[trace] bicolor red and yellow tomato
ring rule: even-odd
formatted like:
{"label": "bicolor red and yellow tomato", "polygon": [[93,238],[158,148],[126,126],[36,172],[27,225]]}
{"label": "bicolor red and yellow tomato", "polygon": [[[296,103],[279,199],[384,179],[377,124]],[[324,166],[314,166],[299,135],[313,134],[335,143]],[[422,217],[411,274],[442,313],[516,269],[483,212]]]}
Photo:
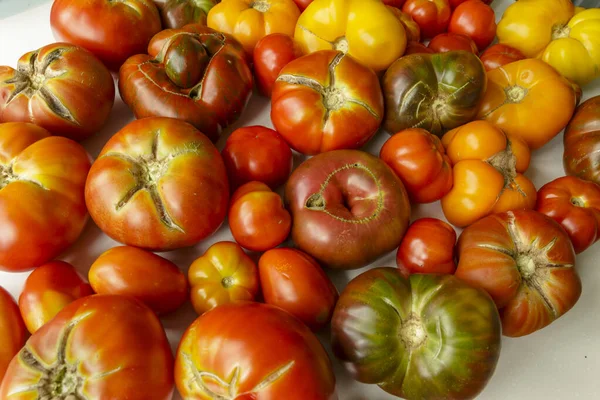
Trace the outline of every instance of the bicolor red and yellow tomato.
{"label": "bicolor red and yellow tomato", "polygon": [[262,95],[267,97],[271,97],[274,84],[280,72],[287,64],[303,55],[301,49],[291,36],[279,33],[276,33],[265,36],[257,43],[253,53],[253,67],[257,86]]}
{"label": "bicolor red and yellow tomato", "polygon": [[27,335],[27,330],[17,304],[11,295],[4,288],[0,286],[0,343],[3,343],[0,347],[0,385],[10,362],[13,358],[21,349],[25,343]]}

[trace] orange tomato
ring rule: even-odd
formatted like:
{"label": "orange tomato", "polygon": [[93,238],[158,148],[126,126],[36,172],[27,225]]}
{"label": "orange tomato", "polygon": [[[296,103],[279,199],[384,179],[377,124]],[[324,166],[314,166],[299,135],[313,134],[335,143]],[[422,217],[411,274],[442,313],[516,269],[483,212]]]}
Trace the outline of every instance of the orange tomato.
{"label": "orange tomato", "polygon": [[14,356],[18,353],[25,343],[27,331],[16,303],[12,297],[5,289],[0,286],[0,383],[1,383],[8,366]]}

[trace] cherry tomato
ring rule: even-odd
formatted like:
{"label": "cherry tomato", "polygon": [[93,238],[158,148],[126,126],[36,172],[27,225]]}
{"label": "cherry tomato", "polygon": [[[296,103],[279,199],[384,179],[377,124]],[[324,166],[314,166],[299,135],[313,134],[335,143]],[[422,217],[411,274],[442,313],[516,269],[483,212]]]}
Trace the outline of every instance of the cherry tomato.
{"label": "cherry tomato", "polygon": [[407,43],[406,50],[404,54],[404,55],[417,54],[431,54],[435,53],[434,51],[423,44],[416,42],[412,41]]}
{"label": "cherry tomato", "polygon": [[261,94],[267,97],[271,96],[273,86],[281,70],[290,62],[302,56],[302,52],[300,48],[291,36],[280,33],[276,33],[263,37],[257,44],[253,52],[254,71],[258,88]]}
{"label": "cherry tomato", "polygon": [[457,33],[442,33],[433,38],[429,43],[428,47],[437,53],[442,53],[452,51],[464,50],[476,54],[478,54],[477,46],[471,38],[465,35]]}
{"label": "cherry tomato", "polygon": [[480,58],[484,65],[486,72],[510,63],[513,62],[525,59],[525,55],[515,48],[502,44],[495,44],[484,51]]}
{"label": "cherry tomato", "polygon": [[453,12],[448,29],[452,33],[458,33],[466,35],[473,39],[479,50],[483,50],[491,44],[496,35],[496,19],[494,9],[480,0],[468,0],[459,5]]}
{"label": "cherry tomato", "polygon": [[13,298],[4,288],[0,286],[0,383],[1,383],[9,364],[13,358],[21,349],[25,343],[26,339],[27,331],[17,305]]}
{"label": "cherry tomato", "polygon": [[422,38],[432,38],[441,33],[446,32],[451,18],[451,10],[448,0],[407,0],[403,6],[402,11],[410,15],[417,22],[421,29]]}

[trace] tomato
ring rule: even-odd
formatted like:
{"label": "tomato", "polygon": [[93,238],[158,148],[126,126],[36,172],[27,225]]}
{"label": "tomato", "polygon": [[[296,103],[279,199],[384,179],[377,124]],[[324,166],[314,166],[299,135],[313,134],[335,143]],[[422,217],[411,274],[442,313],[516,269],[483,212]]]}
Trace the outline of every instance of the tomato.
{"label": "tomato", "polygon": [[215,308],[196,319],[184,334],[178,349],[175,367],[175,378],[178,390],[184,399],[196,399],[209,400],[217,398],[248,399],[325,400],[337,400],[335,393],[335,378],[329,358],[322,345],[310,330],[296,318],[281,309],[268,305],[250,302],[238,304],[228,304]]}
{"label": "tomato", "polygon": [[12,359],[21,349],[25,344],[27,332],[17,304],[12,297],[4,288],[0,286],[0,343],[3,343],[0,347],[0,385],[2,381],[9,364]]}
{"label": "tomato", "polygon": [[467,51],[477,55],[478,51],[477,46],[473,40],[469,36],[458,33],[441,33],[433,38],[428,45],[428,47],[437,53],[442,53],[452,51]]}
{"label": "tomato", "polygon": [[407,1],[405,0],[382,0],[385,5],[393,7],[400,9],[401,9],[404,4]]}
{"label": "tomato", "polygon": [[322,330],[330,321],[338,296],[337,290],[316,260],[307,254],[299,250],[290,248],[277,248],[265,252],[261,257],[258,264],[262,290],[265,302],[278,307],[297,317],[308,326],[311,330],[316,331]]}
{"label": "tomato", "polygon": [[257,43],[253,53],[254,71],[256,78],[256,82],[259,90],[265,97],[271,97],[272,90],[276,80],[281,70],[290,62],[302,56],[302,51],[292,37],[284,34],[275,33],[266,36]]}
{"label": "tomato", "polygon": [[73,244],[81,234],[88,218],[84,196],[84,188],[90,165],[90,157],[83,147],[70,139],[59,137],[51,137],[49,132],[33,124],[17,122],[0,124],[0,238],[0,270],[13,272],[29,270],[41,265],[56,257]]}
{"label": "tomato", "polygon": [[397,7],[388,5],[388,9],[396,16],[401,23],[404,28],[406,34],[407,42],[407,46],[411,42],[420,42],[420,28],[419,26],[410,15],[401,11],[401,6]]}
{"label": "tomato", "polygon": [[451,18],[451,10],[448,0],[407,0],[403,6],[402,11],[412,16],[421,28],[421,32],[423,39],[432,38],[441,33],[446,32]]}
{"label": "tomato", "polygon": [[84,48],[90,51],[95,55],[110,69],[116,71],[128,57],[145,52],[146,47],[152,36],[161,30],[161,22],[158,10],[152,0],[55,0],[52,6],[50,18],[50,22],[54,36],[57,40],[67,42]]}
{"label": "tomato", "polygon": [[304,11],[313,0],[293,0],[295,4],[296,4],[300,11]]}
{"label": "tomato", "polygon": [[[452,10],[454,10],[461,4],[470,0],[449,0],[450,5]],[[488,5],[492,3],[494,1],[492,0],[480,0],[483,2]]]}
{"label": "tomato", "polygon": [[188,272],[188,276],[191,286],[191,301],[196,312],[201,315],[213,308],[232,302],[243,301],[253,301],[259,293],[259,276],[256,264],[237,243],[224,241],[213,244],[202,256],[192,263]]}
{"label": "tomato", "polygon": [[353,378],[364,383],[376,383],[387,392],[407,400],[458,399],[473,399],[481,392],[494,373],[501,349],[501,327],[498,313],[492,300],[484,291],[471,287],[451,275],[416,274],[407,279],[402,277],[396,269],[383,267],[367,270],[352,280],[341,293],[332,321],[332,343],[333,351]]}
{"label": "tomato", "polygon": [[290,148],[280,135],[275,130],[261,126],[248,126],[236,129],[228,138],[222,153],[223,158],[232,187],[236,188],[251,181],[257,181],[267,184],[271,189],[275,189],[285,183],[291,172],[293,163],[292,152]]}
{"label": "tomato", "polygon": [[65,307],[57,316],[31,336],[24,347],[10,364],[0,388],[0,399],[36,399],[49,398],[70,399],[74,398],[93,399],[170,400],[174,392],[173,367],[173,356],[166,336],[160,321],[150,309],[134,298],[114,295],[95,295],[79,299]]}
{"label": "tomato", "polygon": [[462,51],[452,51],[447,53],[431,54],[414,54],[400,58],[386,71],[382,83],[386,109],[383,127],[391,133],[414,127],[422,128],[439,137],[447,131],[471,121],[476,115],[478,106],[486,90],[486,75],[483,65],[477,56],[471,53]]}
{"label": "tomato", "polygon": [[486,70],[489,71],[513,62],[525,59],[526,57],[518,50],[509,46],[501,44],[496,44],[486,49],[480,57]]}
{"label": "tomato", "polygon": [[494,9],[480,0],[469,0],[462,3],[453,11],[448,30],[452,33],[456,33],[463,34],[473,39],[479,50],[481,51],[488,47],[496,37],[496,19]]}
{"label": "tomato", "polygon": [[448,274],[453,274],[456,267],[454,257],[454,249],[456,241],[456,233],[450,225],[443,221],[433,218],[422,218],[413,222],[409,227],[398,249],[396,256],[396,262],[401,274],[406,278],[412,274],[419,273]]}
{"label": "tomato", "polygon": [[7,66],[0,66],[0,122],[30,122],[45,128],[54,135],[67,137],[79,141],[91,136],[103,127],[108,118],[114,102],[115,92],[113,79],[107,68],[89,52],[81,48],[65,43],[55,43],[24,54],[18,61],[16,70]]}
{"label": "tomato", "polygon": [[168,118],[154,117],[131,122],[114,135],[106,144],[92,166],[85,187],[85,197],[91,216],[100,229],[113,239],[127,245],[158,251],[164,251],[193,245],[208,237],[220,227],[226,215],[229,197],[229,187],[225,166],[217,149],[208,138],[186,122]]}
{"label": "tomato", "polygon": [[[535,59],[526,59],[502,66],[487,73],[488,81],[488,88],[481,102],[477,117],[489,121],[510,135],[524,139],[532,150],[539,149],[557,135],[568,123],[576,106],[576,95],[572,85],[550,66],[542,61]],[[541,114],[546,117],[540,119]]]}
{"label": "tomato", "polygon": [[335,50],[340,51],[351,56],[360,63],[376,72],[383,71],[404,53],[407,41],[406,32],[398,18],[379,0],[314,0],[302,14],[296,24],[294,37],[299,44],[305,54],[323,50]]}
{"label": "tomato", "polygon": [[569,175],[574,176],[600,184],[600,96],[595,96],[586,101],[578,107],[575,114],[565,130],[564,139],[564,144],[563,163],[565,172]]}
{"label": "tomato", "polygon": [[22,292],[19,298],[19,309],[29,332],[34,333],[53,318],[66,306],[76,300],[93,294],[92,288],[82,278],[71,264],[61,261],[53,261],[36,268],[27,278]]}
{"label": "tomato", "polygon": [[430,203],[440,199],[452,188],[453,181],[450,161],[446,155],[444,148],[439,138],[420,128],[410,128],[395,134],[385,142],[380,151],[380,158],[393,169],[400,178],[405,186],[412,201],[418,203]]}
{"label": "tomato", "polygon": [[407,45],[405,55],[424,53],[425,54],[431,54],[435,53],[433,50],[421,43],[413,42],[409,42]]}
{"label": "tomato", "polygon": [[172,312],[181,307],[188,297],[188,284],[185,276],[174,263],[157,255],[138,248],[126,246],[119,246],[108,250],[99,256],[92,265],[88,274],[90,283],[95,292],[99,294],[105,294],[124,295],[134,297],[141,301],[149,307],[156,313],[160,315]]}
{"label": "tomato", "polygon": [[155,116],[160,116],[181,119],[193,125],[213,141],[217,141],[225,127],[236,121],[244,110],[252,92],[253,80],[242,46],[231,37],[200,25],[189,25],[177,30],[166,29],[152,38],[147,54],[138,54],[128,59],[121,68],[119,74],[119,90],[121,98],[131,108],[137,119]]}
{"label": "tomato", "polygon": [[153,0],[159,10],[161,17],[163,29],[176,29],[192,23],[206,25],[207,19],[207,15],[210,10],[217,2],[216,0]]}
{"label": "tomato", "polygon": [[542,186],[538,192],[536,210],[550,217],[560,224],[568,234],[576,253],[581,253],[597,241],[600,237],[600,186],[592,182],[585,181],[575,177],[568,176],[556,179]]}
{"label": "tomato", "polygon": [[283,68],[274,85],[272,96],[271,118],[274,126],[295,151],[310,155],[340,149],[353,149],[361,147],[375,135],[383,119],[384,105],[378,78],[374,72],[351,57],[332,50],[312,53],[292,61]]}
{"label": "tomato", "polygon": [[397,248],[408,226],[411,209],[406,191],[401,181],[382,160],[366,152],[355,150],[337,150],[315,156],[302,163],[292,174],[286,185],[285,198],[293,217],[292,238],[298,247],[318,260],[323,266],[341,269],[353,269],[363,267]]}
{"label": "tomato", "polygon": [[258,41],[267,35],[274,33],[282,33],[288,35],[293,35],[295,25],[301,13],[293,0],[222,0],[209,11],[207,23],[210,28],[232,35],[242,44],[247,54],[251,57]]}

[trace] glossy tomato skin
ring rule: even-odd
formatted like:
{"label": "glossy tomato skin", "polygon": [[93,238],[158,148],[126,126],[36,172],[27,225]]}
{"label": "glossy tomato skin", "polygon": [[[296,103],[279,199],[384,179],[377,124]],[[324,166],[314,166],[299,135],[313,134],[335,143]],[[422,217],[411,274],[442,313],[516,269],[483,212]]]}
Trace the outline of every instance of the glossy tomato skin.
{"label": "glossy tomato skin", "polygon": [[[224,397],[261,399],[312,400],[338,400],[335,391],[335,379],[330,359],[315,335],[299,320],[288,313],[274,306],[259,303],[243,302],[223,305],[208,312],[196,319],[184,334],[178,349],[175,367],[175,378],[178,389],[183,398],[209,400],[215,398],[214,394]],[[202,378],[198,383],[198,373]]]}
{"label": "glossy tomato skin", "polygon": [[433,38],[428,45],[428,47],[437,53],[442,53],[452,51],[467,51],[477,55],[478,53],[477,45],[475,43],[470,37],[463,34],[450,32],[448,33],[441,33]]}
{"label": "glossy tomato skin", "polygon": [[259,292],[259,276],[256,264],[236,242],[222,241],[214,244],[200,257],[193,262],[188,272],[188,276],[191,287],[191,301],[196,312],[201,315],[213,308],[229,303],[241,301],[254,301]]}
{"label": "glossy tomato skin", "polygon": [[394,170],[405,186],[412,201],[418,203],[429,203],[440,199],[451,190],[453,182],[452,170],[449,158],[445,155],[445,150],[439,138],[420,128],[411,128],[399,132],[386,141],[380,151],[380,158]]}
{"label": "glossy tomato skin", "polygon": [[285,183],[291,172],[293,163],[292,151],[286,142],[275,130],[261,126],[249,126],[237,129],[227,139],[222,155],[232,187],[237,188],[246,183],[253,181],[263,182],[274,190]]}
{"label": "glossy tomato skin", "polygon": [[13,358],[21,349],[24,345],[27,337],[27,330],[24,323],[17,304],[13,298],[4,288],[0,286],[0,343],[3,343],[0,347],[0,383],[1,383],[9,364]]}
{"label": "glossy tomato skin", "polygon": [[407,44],[411,42],[420,42],[421,35],[420,32],[420,28],[416,21],[412,17],[412,16],[406,13],[401,11],[401,6],[397,7],[388,5],[388,9],[396,16],[401,23],[404,29],[406,34]]}
{"label": "glossy tomato skin", "polygon": [[507,45],[500,44],[496,44],[486,49],[480,56],[486,70],[489,71],[513,62],[525,59],[525,56],[518,50]]}
{"label": "glossy tomato skin", "polygon": [[189,24],[197,24],[206,25],[207,19],[207,15],[210,10],[217,2],[216,0],[153,0],[160,12],[163,29],[177,29]]}
{"label": "glossy tomato skin", "polygon": [[55,258],[75,242],[82,232],[88,218],[84,196],[85,181],[91,164],[89,155],[81,145],[65,137],[51,137],[49,132],[33,124],[19,122],[0,124],[0,235],[3,239],[0,249],[0,270],[17,272],[33,269]]}
{"label": "glossy tomato skin", "polygon": [[53,261],[36,268],[28,277],[19,299],[19,309],[29,332],[34,333],[53,318],[67,305],[80,298],[94,294],[90,285],[82,278],[71,264],[61,261]]}
{"label": "glossy tomato skin", "polygon": [[417,273],[448,274],[453,274],[456,268],[454,253],[456,238],[456,232],[450,225],[443,221],[433,218],[422,218],[413,222],[409,227],[397,251],[396,260],[398,268],[404,277]]}
{"label": "glossy tomato skin", "polygon": [[311,158],[300,165],[292,174],[286,185],[285,198],[293,217],[292,237],[299,249],[306,252],[315,258],[325,267],[341,269],[353,269],[362,267],[397,248],[408,226],[411,208],[406,190],[401,181],[390,168],[380,159],[365,152],[354,150],[340,150],[324,153]]}
{"label": "glossy tomato skin", "polygon": [[389,6],[401,9],[404,4],[407,1],[405,0],[383,0],[383,3]]}
{"label": "glossy tomato skin", "polygon": [[95,292],[99,294],[106,294],[130,296],[140,300],[159,315],[175,311],[187,300],[189,292],[187,280],[185,276],[174,263],[157,255],[138,248],[127,246],[119,246],[108,250],[98,257],[91,267],[88,274],[90,283]]}
{"label": "glossy tomato skin", "polygon": [[338,291],[316,260],[309,255],[299,250],[290,248],[277,248],[265,252],[261,257],[258,264],[262,291],[265,302],[283,309],[298,318],[314,331],[320,331],[329,323],[338,297]]}
{"label": "glossy tomato skin", "polygon": [[427,54],[431,54],[435,53],[433,50],[421,43],[413,42],[408,42],[405,53],[404,55],[417,54],[422,53]]}
{"label": "glossy tomato skin", "polygon": [[359,148],[372,138],[377,131],[383,118],[384,107],[382,93],[377,76],[374,72],[351,57],[337,51],[325,50],[306,55],[291,62],[284,67],[274,85],[272,97],[271,119],[276,130],[280,133],[293,149],[303,154],[312,155],[333,150]]}
{"label": "glossy tomato skin", "polygon": [[597,241],[600,237],[600,186],[592,182],[585,181],[571,176],[558,178],[542,186],[538,192],[536,210],[550,217],[560,224],[568,234],[574,247],[576,253],[581,253]]}
{"label": "glossy tomato skin", "polygon": [[183,121],[167,118],[156,117],[133,121],[118,132],[109,140],[92,166],[86,183],[85,198],[92,217],[98,226],[110,237],[124,244],[149,250],[164,251],[194,245],[215,232],[222,224],[226,215],[229,197],[229,186],[225,167],[219,152],[211,141],[191,125]]}
{"label": "glossy tomato skin", "polygon": [[406,279],[394,268],[383,267],[369,270],[354,278],[341,293],[332,321],[332,343],[333,351],[354,379],[364,383],[376,383],[387,392],[407,400],[464,399],[473,399],[482,391],[494,373],[501,349],[501,326],[498,312],[490,296],[482,290],[469,286],[452,275],[416,274]]}
{"label": "glossy tomato skin", "polygon": [[54,37],[59,41],[63,41],[83,47],[95,54],[109,69],[117,71],[127,58],[136,54],[144,53],[152,36],[161,30],[161,22],[158,10],[152,0],[125,0],[121,1],[101,0],[56,0],[53,4],[50,17],[50,21]]}
{"label": "glossy tomato skin", "polygon": [[267,97],[271,97],[274,84],[280,72],[287,64],[303,55],[300,48],[291,36],[279,33],[274,33],[264,37],[257,43],[253,53],[253,64],[256,81],[257,86],[261,94]]}
{"label": "glossy tomato skin", "polygon": [[237,120],[244,110],[252,93],[253,79],[247,58],[241,45],[230,36],[201,25],[191,24],[179,29],[166,29],[154,36],[150,42],[147,54],[138,54],[127,59],[119,71],[119,92],[122,99],[131,108],[137,119],[155,116],[169,117],[183,120],[193,125],[214,142],[218,140],[224,128]]}
{"label": "glossy tomato skin", "polygon": [[587,100],[577,108],[576,112],[566,128],[563,141],[564,145],[563,162],[564,169],[567,175],[574,176],[600,184],[600,96],[596,96]]}
{"label": "glossy tomato skin", "polygon": [[532,210],[520,210],[491,215],[480,220],[465,229],[460,236],[457,244],[458,265],[455,275],[473,286],[483,288],[491,295],[500,311],[504,335],[511,337],[525,336],[543,328],[567,312],[575,305],[581,294],[581,282],[575,267],[575,254],[569,237],[559,224],[547,216]]}
{"label": "glossy tomato skin", "polygon": [[295,4],[296,4],[300,11],[302,11],[306,9],[310,3],[312,3],[313,0],[293,0]]}
{"label": "glossy tomato skin", "polygon": [[403,6],[402,11],[410,15],[419,25],[421,29],[421,34],[424,39],[432,38],[441,33],[446,32],[451,18],[451,10],[448,0],[407,0]]}
{"label": "glossy tomato skin", "polygon": [[[113,295],[93,295],[78,300],[65,307],[57,316],[31,336],[24,347],[10,364],[0,389],[0,399],[14,398],[21,400],[32,398],[41,398],[48,395],[61,398],[78,397],[100,399],[128,398],[134,400],[170,400],[174,391],[173,368],[173,357],[167,338],[160,321],[148,307],[132,297]],[[31,387],[31,391],[15,395],[22,387]]]}
{"label": "glossy tomato skin", "polygon": [[290,214],[285,208],[280,196],[263,183],[254,181],[241,185],[232,196],[228,219],[233,237],[242,247],[254,251],[265,251],[277,246],[287,239],[291,229],[292,220]]}
{"label": "glossy tomato skin", "polygon": [[480,52],[490,45],[496,36],[496,19],[494,9],[480,0],[469,0],[462,3],[453,11],[448,30],[452,33],[458,33],[463,34],[471,38],[475,43]]}
{"label": "glossy tomato skin", "polygon": [[80,141],[99,131],[107,121],[114,102],[115,92],[113,79],[107,68],[90,52],[80,47],[65,43],[54,43],[24,54],[18,61],[16,70],[7,66],[0,66],[0,122],[31,122],[46,129],[56,136],[63,136]]}
{"label": "glossy tomato skin", "polygon": [[[452,10],[454,10],[461,4],[469,0],[449,0],[449,4],[450,4]],[[490,4],[495,0],[480,0],[484,3],[489,5]]]}

